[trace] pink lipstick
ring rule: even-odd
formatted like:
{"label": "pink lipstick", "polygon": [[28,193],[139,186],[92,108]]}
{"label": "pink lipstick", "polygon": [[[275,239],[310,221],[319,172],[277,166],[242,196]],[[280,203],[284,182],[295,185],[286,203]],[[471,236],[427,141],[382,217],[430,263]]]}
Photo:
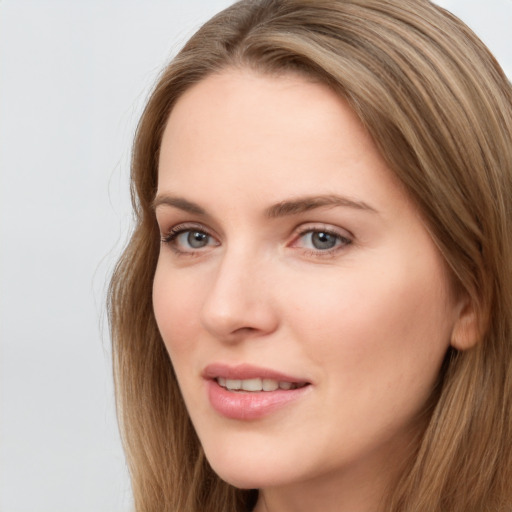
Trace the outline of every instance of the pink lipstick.
{"label": "pink lipstick", "polygon": [[247,365],[232,366],[221,364],[213,364],[206,367],[202,375],[207,381],[207,387],[209,400],[213,408],[220,414],[230,419],[247,420],[252,420],[264,417],[298,399],[310,390],[310,383],[302,379],[264,368]]}

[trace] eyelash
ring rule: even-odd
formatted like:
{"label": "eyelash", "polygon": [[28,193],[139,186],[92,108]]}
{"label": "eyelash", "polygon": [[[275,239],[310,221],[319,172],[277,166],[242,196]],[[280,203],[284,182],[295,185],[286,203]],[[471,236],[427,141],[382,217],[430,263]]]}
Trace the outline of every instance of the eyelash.
{"label": "eyelash", "polygon": [[[336,245],[325,250],[319,249],[307,249],[303,248],[304,254],[309,257],[333,257],[341,250],[353,243],[352,239],[329,227],[325,226],[309,226],[300,230],[294,237],[294,242],[289,246],[294,247],[298,240],[309,234],[322,233],[336,238]],[[201,254],[203,248],[184,250],[178,248],[177,239],[181,234],[194,232],[203,234],[212,239],[216,239],[203,226],[191,224],[180,224],[172,228],[169,233],[161,237],[161,243],[169,246],[176,255],[193,257]],[[220,245],[219,243],[214,245]]]}

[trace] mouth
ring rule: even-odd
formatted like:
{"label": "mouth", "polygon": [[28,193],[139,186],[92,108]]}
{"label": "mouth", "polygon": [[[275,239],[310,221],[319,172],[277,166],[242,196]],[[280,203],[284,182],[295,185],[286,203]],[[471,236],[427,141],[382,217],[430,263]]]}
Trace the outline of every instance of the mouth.
{"label": "mouth", "polygon": [[208,399],[213,409],[222,416],[231,419],[242,421],[257,420],[271,415],[286,407],[291,407],[293,403],[299,403],[306,398],[313,387],[310,382],[302,378],[298,378],[270,369],[244,364],[232,366],[228,364],[216,363],[207,366],[201,375],[205,380]]}
{"label": "mouth", "polygon": [[235,392],[270,392],[280,390],[294,390],[308,385],[308,382],[292,382],[285,380],[279,380],[267,378],[233,379],[222,377],[216,377],[214,379],[220,387]]}

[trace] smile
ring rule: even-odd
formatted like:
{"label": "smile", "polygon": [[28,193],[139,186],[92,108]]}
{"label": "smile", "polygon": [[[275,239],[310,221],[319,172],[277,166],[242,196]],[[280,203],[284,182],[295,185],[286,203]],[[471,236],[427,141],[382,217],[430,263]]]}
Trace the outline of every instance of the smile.
{"label": "smile", "polygon": [[205,382],[207,399],[215,412],[226,418],[241,421],[249,421],[256,420],[272,415],[280,410],[291,406],[295,402],[300,403],[308,396],[313,388],[312,383],[303,378],[292,376],[273,369],[258,367],[246,364],[233,365],[220,363],[214,363],[207,366],[201,374]]}
{"label": "smile", "polygon": [[263,392],[261,391],[268,392],[275,391],[279,389],[284,390],[293,390],[305,386],[307,383],[300,383],[285,381],[279,381],[267,378],[255,378],[240,380],[242,379],[229,379],[222,377],[217,377],[216,380],[219,385],[220,386],[230,391]]}

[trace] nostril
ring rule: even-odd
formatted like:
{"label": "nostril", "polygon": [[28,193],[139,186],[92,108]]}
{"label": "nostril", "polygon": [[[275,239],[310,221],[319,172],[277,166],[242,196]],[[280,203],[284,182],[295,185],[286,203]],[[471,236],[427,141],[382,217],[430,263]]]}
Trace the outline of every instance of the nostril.
{"label": "nostril", "polygon": [[209,333],[222,340],[233,341],[242,338],[274,332],[278,322],[275,310],[269,302],[260,300],[256,302],[250,293],[243,294],[238,286],[237,291],[231,289],[225,285],[213,290],[204,305],[200,313],[200,320],[203,326]]}

